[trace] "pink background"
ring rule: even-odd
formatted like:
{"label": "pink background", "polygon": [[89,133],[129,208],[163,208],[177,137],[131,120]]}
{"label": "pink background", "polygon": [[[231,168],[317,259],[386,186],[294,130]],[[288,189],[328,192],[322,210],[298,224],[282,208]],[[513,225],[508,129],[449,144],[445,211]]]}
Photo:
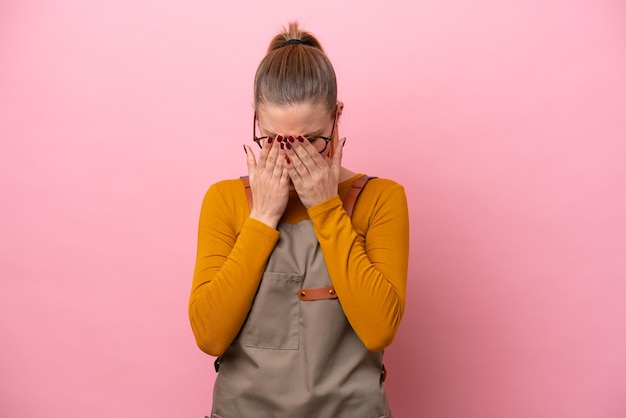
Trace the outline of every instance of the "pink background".
{"label": "pink background", "polygon": [[620,0],[537,0],[492,2],[487,0],[355,1],[349,4],[335,0],[242,2],[117,0],[2,0],[0,6],[0,417],[202,417],[211,410],[212,360],[196,348],[187,318],[199,206],[210,183],[246,173],[242,143],[251,143],[251,90],[254,71],[271,37],[290,19],[296,19],[320,37],[336,67],[346,112],[339,129],[347,138],[345,166],[368,174],[392,178],[405,185],[411,209],[411,259],[407,310],[396,341],[387,352],[389,397],[398,418],[509,417],[617,418],[626,416],[626,3]]}

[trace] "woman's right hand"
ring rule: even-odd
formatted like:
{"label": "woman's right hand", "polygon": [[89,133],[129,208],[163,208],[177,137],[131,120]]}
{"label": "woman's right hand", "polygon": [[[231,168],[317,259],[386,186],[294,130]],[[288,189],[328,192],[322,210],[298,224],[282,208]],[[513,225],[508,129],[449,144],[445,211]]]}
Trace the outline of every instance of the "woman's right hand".
{"label": "woman's right hand", "polygon": [[285,164],[285,153],[279,141],[269,138],[261,150],[258,163],[254,154],[249,146],[243,145],[247,155],[248,172],[253,203],[250,217],[275,228],[284,212],[289,198],[289,178]]}

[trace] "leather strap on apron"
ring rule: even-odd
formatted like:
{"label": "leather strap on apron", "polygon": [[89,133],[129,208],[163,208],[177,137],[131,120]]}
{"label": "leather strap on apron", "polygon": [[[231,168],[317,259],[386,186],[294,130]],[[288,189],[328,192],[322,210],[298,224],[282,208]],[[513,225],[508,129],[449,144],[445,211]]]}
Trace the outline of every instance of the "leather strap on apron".
{"label": "leather strap on apron", "polygon": [[329,286],[328,287],[312,288],[302,288],[298,290],[298,296],[301,301],[309,301],[329,299],[333,299],[337,298],[334,288],[335,287]]}
{"label": "leather strap on apron", "polygon": [[343,206],[349,217],[351,217],[354,206],[359,195],[365,185],[372,177],[367,176],[363,176],[352,183],[352,186],[345,197]]}

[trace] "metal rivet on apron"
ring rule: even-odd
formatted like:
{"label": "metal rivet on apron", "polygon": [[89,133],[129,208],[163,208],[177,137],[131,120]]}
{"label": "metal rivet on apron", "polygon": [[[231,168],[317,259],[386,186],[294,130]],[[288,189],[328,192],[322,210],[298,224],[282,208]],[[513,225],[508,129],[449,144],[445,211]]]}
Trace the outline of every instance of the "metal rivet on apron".
{"label": "metal rivet on apron", "polygon": [[307,294],[303,291],[303,293],[302,291],[300,295],[302,296],[300,297],[305,297],[306,295]]}
{"label": "metal rivet on apron", "polygon": [[331,295],[334,295],[335,291],[334,293],[334,289],[331,288],[329,291],[330,296]]}

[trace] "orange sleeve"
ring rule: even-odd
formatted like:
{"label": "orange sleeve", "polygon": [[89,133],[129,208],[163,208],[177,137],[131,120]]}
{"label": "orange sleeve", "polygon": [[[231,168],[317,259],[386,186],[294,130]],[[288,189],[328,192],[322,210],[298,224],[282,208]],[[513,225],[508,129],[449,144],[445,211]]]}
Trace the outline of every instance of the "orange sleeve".
{"label": "orange sleeve", "polygon": [[351,220],[343,209],[341,200],[336,196],[309,209],[308,213],[313,224],[334,287],[346,317],[361,340],[370,351],[380,351],[391,344],[400,323],[404,310],[408,267],[409,237],[408,207],[403,187],[393,181],[382,179],[372,179],[364,188],[356,203]]}
{"label": "orange sleeve", "polygon": [[189,315],[191,326],[199,348],[210,355],[219,356],[225,351],[237,335],[243,324],[250,309],[257,290],[268,258],[279,238],[278,231],[260,222],[248,218],[249,212],[244,190],[240,180],[230,180],[214,184],[207,192],[202,204],[199,225],[197,255],[191,294],[189,302]]}

